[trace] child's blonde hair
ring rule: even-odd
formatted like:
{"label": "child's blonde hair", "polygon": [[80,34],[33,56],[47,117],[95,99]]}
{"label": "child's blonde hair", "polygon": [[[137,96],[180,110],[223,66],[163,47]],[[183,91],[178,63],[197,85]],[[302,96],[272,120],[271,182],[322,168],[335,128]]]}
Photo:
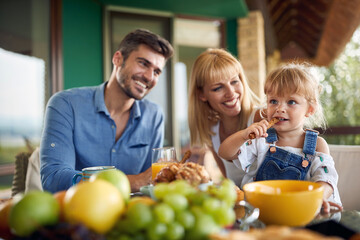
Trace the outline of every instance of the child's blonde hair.
{"label": "child's blonde hair", "polygon": [[326,120],[324,115],[322,106],[320,100],[320,95],[322,88],[318,80],[315,75],[311,73],[311,65],[308,63],[288,63],[281,66],[271,72],[268,76],[265,83],[264,90],[265,94],[273,94],[277,95],[281,97],[285,95],[292,94],[298,94],[303,96],[313,108],[314,112],[311,116],[306,119],[304,126],[306,128],[311,128],[318,127],[324,129],[326,128]]}
{"label": "child's blonde hair", "polygon": [[211,135],[215,135],[210,128],[219,121],[219,117],[215,111],[211,107],[208,102],[201,101],[199,95],[206,83],[212,83],[224,79],[231,79],[236,74],[238,75],[243,86],[244,90],[241,105],[241,111],[239,115],[240,122],[239,126],[239,130],[245,128],[249,117],[256,104],[259,104],[259,100],[250,89],[247,82],[243,68],[239,61],[228,52],[222,49],[208,49],[198,56],[193,66],[189,86],[188,118],[190,133],[191,145],[212,146]]}

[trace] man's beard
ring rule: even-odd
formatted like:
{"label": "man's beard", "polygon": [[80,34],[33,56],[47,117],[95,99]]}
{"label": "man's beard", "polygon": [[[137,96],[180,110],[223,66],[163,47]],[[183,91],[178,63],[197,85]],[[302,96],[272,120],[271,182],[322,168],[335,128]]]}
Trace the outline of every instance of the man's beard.
{"label": "man's beard", "polygon": [[148,93],[149,92],[145,89],[144,88],[145,93],[141,96],[136,96],[133,92],[133,91],[137,91],[135,88],[132,92],[131,86],[131,82],[137,80],[142,80],[142,82],[146,82],[142,77],[138,77],[134,75],[131,76],[131,77],[127,74],[120,74],[122,75],[118,76],[118,82],[120,87],[129,98],[133,98],[137,100],[140,100],[144,98]]}

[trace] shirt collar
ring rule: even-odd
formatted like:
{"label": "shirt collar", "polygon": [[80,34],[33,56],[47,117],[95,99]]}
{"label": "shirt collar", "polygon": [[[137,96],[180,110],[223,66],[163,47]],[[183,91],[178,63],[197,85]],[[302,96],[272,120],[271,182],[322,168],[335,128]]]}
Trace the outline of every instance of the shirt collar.
{"label": "shirt collar", "polygon": [[[103,112],[109,115],[108,111],[105,104],[104,95],[105,88],[108,82],[104,82],[104,83],[98,86],[95,91],[95,104],[97,112]],[[140,102],[139,100],[135,100],[131,110],[130,118],[135,119],[141,117],[141,111]]]}
{"label": "shirt collar", "polygon": [[105,88],[108,82],[104,82],[104,83],[98,86],[95,91],[95,100],[94,98],[95,103],[95,107],[97,112],[104,112],[108,114],[108,111],[105,104],[104,95]]}
{"label": "shirt collar", "polygon": [[135,100],[135,101],[132,108],[134,119],[141,117],[141,111],[140,102],[139,100]]}

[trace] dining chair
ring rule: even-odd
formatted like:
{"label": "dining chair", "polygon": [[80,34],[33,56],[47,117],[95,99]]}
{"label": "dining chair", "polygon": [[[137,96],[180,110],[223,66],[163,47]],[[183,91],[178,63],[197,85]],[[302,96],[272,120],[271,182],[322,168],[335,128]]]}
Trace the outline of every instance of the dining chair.
{"label": "dining chair", "polygon": [[338,188],[342,203],[345,210],[356,210],[360,211],[360,149],[360,145],[333,145],[329,144],[330,153],[333,158],[335,163],[335,167],[338,173],[339,177],[338,184]]}
{"label": "dining chair", "polygon": [[29,157],[31,156],[31,152],[21,152],[16,155],[15,160],[15,170],[12,183],[11,191],[11,195],[12,197],[19,193],[21,193],[25,192],[25,182],[27,171]]}
{"label": "dining chair", "polygon": [[31,190],[43,190],[40,177],[40,167],[39,150],[39,146],[32,152],[26,152],[28,151],[18,153],[15,158],[15,170],[12,185],[11,192],[11,196],[14,196],[19,193],[25,193]]}

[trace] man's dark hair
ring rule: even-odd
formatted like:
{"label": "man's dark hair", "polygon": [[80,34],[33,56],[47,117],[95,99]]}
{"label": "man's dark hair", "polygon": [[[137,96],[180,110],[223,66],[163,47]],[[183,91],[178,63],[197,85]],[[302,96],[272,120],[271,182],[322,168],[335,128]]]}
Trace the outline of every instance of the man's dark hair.
{"label": "man's dark hair", "polygon": [[173,54],[173,48],[169,42],[165,39],[156,34],[144,29],[137,29],[127,34],[121,42],[118,49],[121,53],[125,62],[132,51],[137,50],[139,45],[143,44],[147,46],[156,52],[164,56],[165,60],[168,60]]}

